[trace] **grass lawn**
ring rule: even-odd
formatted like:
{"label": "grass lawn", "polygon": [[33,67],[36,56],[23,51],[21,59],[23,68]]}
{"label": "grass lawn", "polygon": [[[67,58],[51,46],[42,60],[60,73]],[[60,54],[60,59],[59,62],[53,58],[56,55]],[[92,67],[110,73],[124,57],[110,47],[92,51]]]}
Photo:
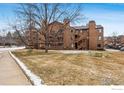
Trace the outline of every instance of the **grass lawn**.
{"label": "grass lawn", "polygon": [[50,85],[124,85],[124,52],[116,52],[98,51],[94,51],[86,53],[72,54],[64,54],[59,52],[53,51],[49,51],[49,53],[45,53],[44,51],[40,50],[28,50],[24,49],[26,50],[20,50],[13,52],[16,56],[24,62],[29,69],[37,75],[43,80],[45,84]]}

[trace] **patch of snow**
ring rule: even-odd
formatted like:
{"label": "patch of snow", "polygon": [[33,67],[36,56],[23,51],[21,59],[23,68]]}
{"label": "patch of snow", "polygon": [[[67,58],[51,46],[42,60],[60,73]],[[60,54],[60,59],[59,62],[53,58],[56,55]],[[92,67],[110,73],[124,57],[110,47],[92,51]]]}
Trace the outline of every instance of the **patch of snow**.
{"label": "patch of snow", "polygon": [[37,85],[42,85],[43,83],[41,79],[39,78],[41,77],[39,77],[32,72],[27,68],[23,62],[22,62],[15,56],[9,51],[10,55],[14,58],[17,63],[25,73],[29,78],[34,85],[39,86]]}
{"label": "patch of snow", "polygon": [[105,49],[106,51],[115,52],[119,52],[121,50],[111,49]]}
{"label": "patch of snow", "polygon": [[61,53],[68,54],[75,54],[84,53],[88,53],[90,51],[80,50],[60,50]]}
{"label": "patch of snow", "polygon": [[4,48],[0,48],[0,51],[11,51],[19,49],[24,49],[26,47],[6,47]]}

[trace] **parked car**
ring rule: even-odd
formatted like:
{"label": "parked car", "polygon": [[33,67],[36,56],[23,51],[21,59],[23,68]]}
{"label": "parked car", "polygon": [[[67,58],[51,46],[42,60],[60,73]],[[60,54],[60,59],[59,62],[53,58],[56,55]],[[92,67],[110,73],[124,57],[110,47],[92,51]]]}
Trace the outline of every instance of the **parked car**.
{"label": "parked car", "polygon": [[124,47],[123,46],[120,50],[120,51],[124,51]]}
{"label": "parked car", "polygon": [[120,49],[124,46],[119,45],[118,44],[117,49],[121,50]]}

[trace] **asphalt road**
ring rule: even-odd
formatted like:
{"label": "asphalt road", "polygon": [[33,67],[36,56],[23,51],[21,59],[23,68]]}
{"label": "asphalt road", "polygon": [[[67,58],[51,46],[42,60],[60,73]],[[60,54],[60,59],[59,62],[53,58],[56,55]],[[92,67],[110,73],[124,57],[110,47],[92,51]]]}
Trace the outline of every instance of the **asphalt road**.
{"label": "asphalt road", "polygon": [[0,48],[0,85],[31,85],[30,81],[29,81],[18,65],[17,65],[15,61],[10,55],[8,51],[8,50],[12,50],[17,49],[19,48]]}

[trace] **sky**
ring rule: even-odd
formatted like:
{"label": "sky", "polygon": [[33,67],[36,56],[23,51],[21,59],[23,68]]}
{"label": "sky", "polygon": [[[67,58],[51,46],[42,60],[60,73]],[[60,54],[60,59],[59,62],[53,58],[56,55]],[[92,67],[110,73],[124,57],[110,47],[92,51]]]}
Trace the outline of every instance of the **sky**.
{"label": "sky", "polygon": [[115,32],[119,35],[124,34],[124,4],[84,4],[84,8],[83,12],[86,17],[87,17],[87,21],[91,20],[95,20],[98,25],[100,24],[101,25],[104,27],[104,34],[105,36],[109,36],[112,35],[113,32]]}
{"label": "sky", "polygon": [[[123,34],[124,36],[124,4],[108,3],[104,4],[106,3],[82,3],[84,4],[80,4],[82,8],[81,13],[85,16],[82,16],[82,21],[80,21],[80,23],[75,24],[78,25],[85,25],[91,20],[95,20],[97,25],[102,25],[104,28],[104,34],[105,36],[109,36],[112,35],[113,32],[115,32],[119,35]],[[10,23],[14,22],[15,18],[14,10],[16,9],[18,4],[14,4],[10,3],[12,4],[0,4],[0,29],[2,29],[6,28],[8,24],[8,19]]]}

